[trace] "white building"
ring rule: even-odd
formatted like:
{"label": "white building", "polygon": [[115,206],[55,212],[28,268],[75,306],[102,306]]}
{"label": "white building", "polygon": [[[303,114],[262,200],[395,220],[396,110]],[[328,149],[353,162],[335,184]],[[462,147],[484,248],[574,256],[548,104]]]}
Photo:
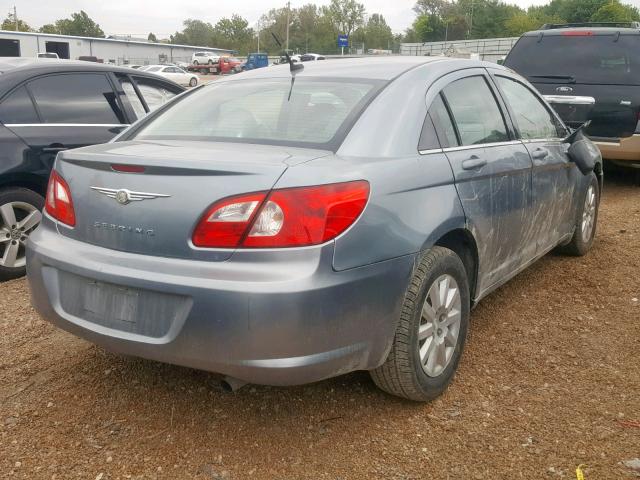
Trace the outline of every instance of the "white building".
{"label": "white building", "polygon": [[223,49],[147,42],[138,40],[83,37],[27,32],[20,32],[0,30],[0,57],[36,57],[37,53],[44,52],[52,52],[58,54],[59,58],[70,59],[77,59],[82,56],[96,57],[105,63],[124,64],[138,64],[142,65],[161,63],[190,62],[194,51],[209,51],[221,54],[230,54],[234,51]]}

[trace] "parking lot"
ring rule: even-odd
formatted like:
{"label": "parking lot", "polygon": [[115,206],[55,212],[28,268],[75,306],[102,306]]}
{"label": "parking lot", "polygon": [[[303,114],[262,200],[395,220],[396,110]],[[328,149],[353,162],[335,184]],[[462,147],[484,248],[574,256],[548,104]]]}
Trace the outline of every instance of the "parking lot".
{"label": "parking lot", "polygon": [[483,301],[473,313],[469,340],[457,377],[444,396],[429,404],[410,403],[380,392],[365,373],[356,373],[307,386],[291,388],[248,386],[234,394],[222,393],[213,374],[137,359],[119,357],[68,334],[39,319],[31,307],[25,279],[0,284],[0,478],[78,478],[91,479],[168,478],[234,479],[247,478],[415,479],[422,478],[508,479],[575,478],[575,468],[582,464],[586,479],[633,478],[633,473],[620,463],[637,457],[640,450],[640,322],[640,203],[637,189],[624,176],[608,176],[603,197],[596,243],[591,253],[579,259],[550,254]]}

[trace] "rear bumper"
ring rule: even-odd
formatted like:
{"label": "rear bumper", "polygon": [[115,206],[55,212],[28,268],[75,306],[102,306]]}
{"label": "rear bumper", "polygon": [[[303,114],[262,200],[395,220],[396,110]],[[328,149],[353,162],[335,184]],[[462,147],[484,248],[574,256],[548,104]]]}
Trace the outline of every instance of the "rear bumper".
{"label": "rear bumper", "polygon": [[617,139],[611,139],[611,141],[606,141],[601,139],[593,141],[599,148],[604,159],[618,161],[631,164],[636,164],[640,167],[640,134],[635,134],[631,136]]}
{"label": "rear bumper", "polygon": [[[28,276],[35,308],[48,321],[78,336],[117,352],[230,375],[251,383],[278,385],[304,384],[356,370],[375,368],[383,362],[390,347],[405,290],[413,267],[414,256],[407,256],[338,273],[332,270],[333,244],[307,249],[236,253],[229,261],[209,262],[151,257],[120,252],[90,245],[61,236],[50,225],[42,225],[30,238],[28,252]],[[93,293],[96,286],[98,290],[122,291],[135,298],[130,306],[122,305],[122,297],[107,303],[107,313],[98,311]],[[138,314],[129,319],[132,310]]]}

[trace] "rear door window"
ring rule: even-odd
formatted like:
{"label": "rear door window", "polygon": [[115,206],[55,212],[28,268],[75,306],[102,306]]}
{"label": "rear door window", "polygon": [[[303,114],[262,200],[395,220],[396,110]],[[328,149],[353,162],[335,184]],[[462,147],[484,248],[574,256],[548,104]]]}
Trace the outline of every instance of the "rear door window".
{"label": "rear door window", "polygon": [[26,124],[39,123],[40,121],[30,96],[25,87],[23,86],[13,92],[0,103],[0,121],[5,124]]}
{"label": "rear door window", "polygon": [[518,41],[506,59],[505,65],[536,82],[545,83],[557,83],[560,76],[566,76],[567,80],[582,84],[631,85],[640,85],[640,35],[613,34],[609,35],[576,35],[573,31],[558,35],[545,35],[539,40],[537,36],[525,36]]}
{"label": "rear door window", "polygon": [[546,139],[557,138],[559,135],[559,124],[554,116],[538,98],[523,84],[513,79],[502,76],[496,76],[495,79],[511,109],[515,116],[515,123],[522,139]]}
{"label": "rear door window", "polygon": [[446,87],[443,92],[458,130],[461,145],[472,145],[508,141],[509,138],[503,116],[492,92],[484,77],[480,76],[472,76],[455,81]]}
{"label": "rear door window", "polygon": [[93,124],[121,124],[126,123],[123,113],[117,102],[115,93],[106,75],[91,73],[75,73],[46,76],[30,81],[27,85],[33,96],[44,123]]}
{"label": "rear door window", "polygon": [[172,86],[168,86],[167,84],[155,80],[142,77],[134,77],[133,77],[148,107],[152,111],[167,103],[181,91],[176,89]]}

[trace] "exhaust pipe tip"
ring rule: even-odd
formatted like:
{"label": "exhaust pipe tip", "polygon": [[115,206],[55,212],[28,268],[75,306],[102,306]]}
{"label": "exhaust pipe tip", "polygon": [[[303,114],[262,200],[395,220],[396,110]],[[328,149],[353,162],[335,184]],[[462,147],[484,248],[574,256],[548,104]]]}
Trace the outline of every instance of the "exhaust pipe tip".
{"label": "exhaust pipe tip", "polygon": [[247,384],[248,383],[244,381],[233,377],[228,376],[224,376],[221,381],[221,386],[224,391],[231,393],[235,392]]}

